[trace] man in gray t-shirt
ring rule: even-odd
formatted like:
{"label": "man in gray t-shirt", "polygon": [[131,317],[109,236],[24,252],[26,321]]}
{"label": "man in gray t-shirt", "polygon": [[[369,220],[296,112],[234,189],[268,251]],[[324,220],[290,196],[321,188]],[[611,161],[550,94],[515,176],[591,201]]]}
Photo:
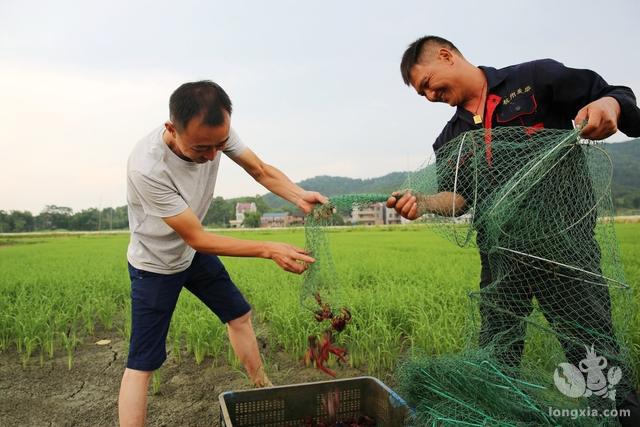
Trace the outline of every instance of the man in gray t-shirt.
{"label": "man in gray t-shirt", "polygon": [[212,200],[222,151],[264,187],[294,204],[307,214],[318,203],[326,203],[327,199],[319,193],[306,191],[295,184],[276,168],[261,161],[240,139],[236,132],[230,127],[231,101],[223,89],[212,81],[201,81],[181,85],[170,97],[170,120],[139,141],[130,155],[127,167],[127,197],[131,237],[127,255],[131,282],[132,314],[131,338],[127,366],[122,379],[119,398],[120,425],[144,425],[148,384],[152,372],[160,367],[166,358],[165,343],[171,317],[181,289],[185,287],[210,308],[227,326],[231,345],[256,386],[271,385],[263,369],[251,320],[250,306],[230,278],[217,255],[270,258],[286,271],[301,274],[313,260],[303,249],[284,243],[243,240],[205,232],[201,224]]}

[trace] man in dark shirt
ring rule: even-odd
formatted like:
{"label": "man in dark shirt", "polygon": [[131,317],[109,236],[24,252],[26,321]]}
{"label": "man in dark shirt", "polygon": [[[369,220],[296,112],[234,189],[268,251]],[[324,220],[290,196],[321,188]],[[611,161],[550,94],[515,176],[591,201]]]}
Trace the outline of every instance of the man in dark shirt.
{"label": "man in dark shirt", "polygon": [[[508,126],[524,127],[534,132],[539,129],[573,129],[572,119],[576,124],[587,122],[580,135],[586,139],[599,140],[610,136],[619,129],[629,136],[640,136],[640,113],[633,92],[627,87],[609,85],[594,71],[568,68],[556,61],[549,59],[534,61],[499,69],[488,67],[477,67],[467,61],[456,47],[449,41],[436,36],[427,36],[417,40],[408,47],[401,60],[401,71],[404,82],[431,102],[444,102],[458,108],[432,146],[439,162],[447,142],[467,131]],[[390,197],[386,206],[393,207],[405,218],[414,219],[429,211],[443,215],[457,215],[463,212],[472,201],[465,200],[464,194],[442,187],[440,193],[426,197],[408,192]],[[481,318],[480,345],[488,345],[496,335],[506,333],[508,350],[496,356],[510,366],[519,364],[524,346],[525,327],[516,323],[523,323],[511,316],[511,320],[487,305],[485,296],[481,301]],[[509,297],[509,303],[515,305],[518,316],[525,317],[531,312],[533,295],[537,298],[545,315],[556,330],[561,329],[568,316],[566,307],[561,306],[551,293],[573,286],[583,285],[580,280],[562,282],[549,276],[540,276],[554,283],[534,289],[531,293]],[[591,324],[583,325],[593,329],[592,336],[611,337],[600,340],[610,353],[618,351],[613,336],[609,294],[606,286],[593,286],[584,298],[590,298],[584,311],[596,304],[600,310],[591,317],[584,316]],[[618,407],[632,409],[632,417],[619,418],[623,425],[640,425],[640,413],[636,394],[632,391]],[[486,289],[496,278],[492,277],[489,258],[480,241],[483,237],[482,230],[478,230],[478,236],[482,268],[480,287]],[[568,360],[576,365],[582,358],[575,347],[561,340]],[[600,252],[593,238],[587,248],[596,262],[595,270],[599,269]],[[491,136],[485,140],[487,162],[491,162]],[[584,227],[593,229],[594,217],[590,226],[588,221]]]}

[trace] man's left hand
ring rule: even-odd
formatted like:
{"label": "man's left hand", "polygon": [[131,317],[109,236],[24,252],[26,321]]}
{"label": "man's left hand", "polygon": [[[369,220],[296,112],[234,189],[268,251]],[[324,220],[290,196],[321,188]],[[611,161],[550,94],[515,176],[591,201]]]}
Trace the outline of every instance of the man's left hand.
{"label": "man's left hand", "polygon": [[581,109],[577,114],[574,120],[577,126],[586,120],[588,121],[587,125],[582,129],[581,136],[586,139],[599,140],[604,139],[614,134],[617,130],[617,125],[620,114],[620,106],[617,100],[612,97],[604,97],[592,102]]}
{"label": "man's left hand", "polygon": [[318,192],[310,191],[305,191],[297,205],[306,215],[311,212],[316,204],[320,203],[325,204],[323,203],[328,203],[328,199],[324,196]]}

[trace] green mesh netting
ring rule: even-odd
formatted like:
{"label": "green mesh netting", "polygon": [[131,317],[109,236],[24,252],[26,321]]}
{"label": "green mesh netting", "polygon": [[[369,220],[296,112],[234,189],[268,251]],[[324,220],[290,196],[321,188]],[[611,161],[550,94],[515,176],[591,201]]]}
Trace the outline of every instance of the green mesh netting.
{"label": "green mesh netting", "polygon": [[[423,356],[404,362],[399,370],[400,389],[415,409],[415,424],[506,425],[529,425],[571,423],[582,425],[615,422],[615,418],[600,418],[593,415],[615,407],[631,391],[636,377],[629,359],[629,327],[632,314],[632,295],[625,281],[613,225],[613,210],[610,191],[613,166],[602,144],[580,140],[578,131],[510,127],[467,132],[448,142],[437,154],[435,161],[409,176],[403,190],[413,192],[424,215],[419,220],[433,225],[434,229],[459,246],[474,245],[479,249],[484,270],[480,288],[470,293],[477,306],[470,318],[476,326],[471,328],[468,347],[462,354],[434,357]],[[340,287],[323,228],[330,224],[331,213],[327,206],[316,209],[306,220],[306,246],[318,261],[307,271],[301,293],[302,305],[314,309],[313,296],[320,293],[325,301],[338,305],[349,305],[339,294]],[[388,195],[365,194],[331,198],[332,205],[341,210],[387,200]],[[525,337],[529,345],[544,346],[547,357],[540,361],[523,358]],[[589,417],[556,418],[552,409],[589,408]]]}
{"label": "green mesh netting", "polygon": [[315,296],[320,293],[322,299],[333,307],[337,307],[345,302],[340,294],[341,288],[330,251],[329,241],[325,232],[325,227],[333,225],[334,215],[341,213],[345,214],[350,213],[353,208],[364,206],[379,202],[385,202],[390,196],[383,194],[349,194],[330,198],[330,204],[316,207],[314,211],[305,218],[305,247],[317,261],[310,265],[305,275],[301,293],[301,304],[308,309],[316,310],[318,306]]}

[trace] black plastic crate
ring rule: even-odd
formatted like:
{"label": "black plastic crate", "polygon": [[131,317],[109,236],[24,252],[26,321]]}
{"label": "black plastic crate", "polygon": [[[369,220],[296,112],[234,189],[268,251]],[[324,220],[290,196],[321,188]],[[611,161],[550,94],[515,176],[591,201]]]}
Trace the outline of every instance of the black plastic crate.
{"label": "black plastic crate", "polygon": [[337,392],[339,396],[339,405],[336,412],[336,420],[355,419],[363,415],[369,416],[375,420],[378,427],[404,426],[409,414],[409,408],[404,400],[377,378],[371,377],[357,377],[354,378],[281,386],[251,390],[221,393],[219,397],[220,407],[220,425],[227,427],[264,426],[304,426],[307,418],[312,417],[314,423],[327,420],[328,416],[324,402],[330,392]]}

